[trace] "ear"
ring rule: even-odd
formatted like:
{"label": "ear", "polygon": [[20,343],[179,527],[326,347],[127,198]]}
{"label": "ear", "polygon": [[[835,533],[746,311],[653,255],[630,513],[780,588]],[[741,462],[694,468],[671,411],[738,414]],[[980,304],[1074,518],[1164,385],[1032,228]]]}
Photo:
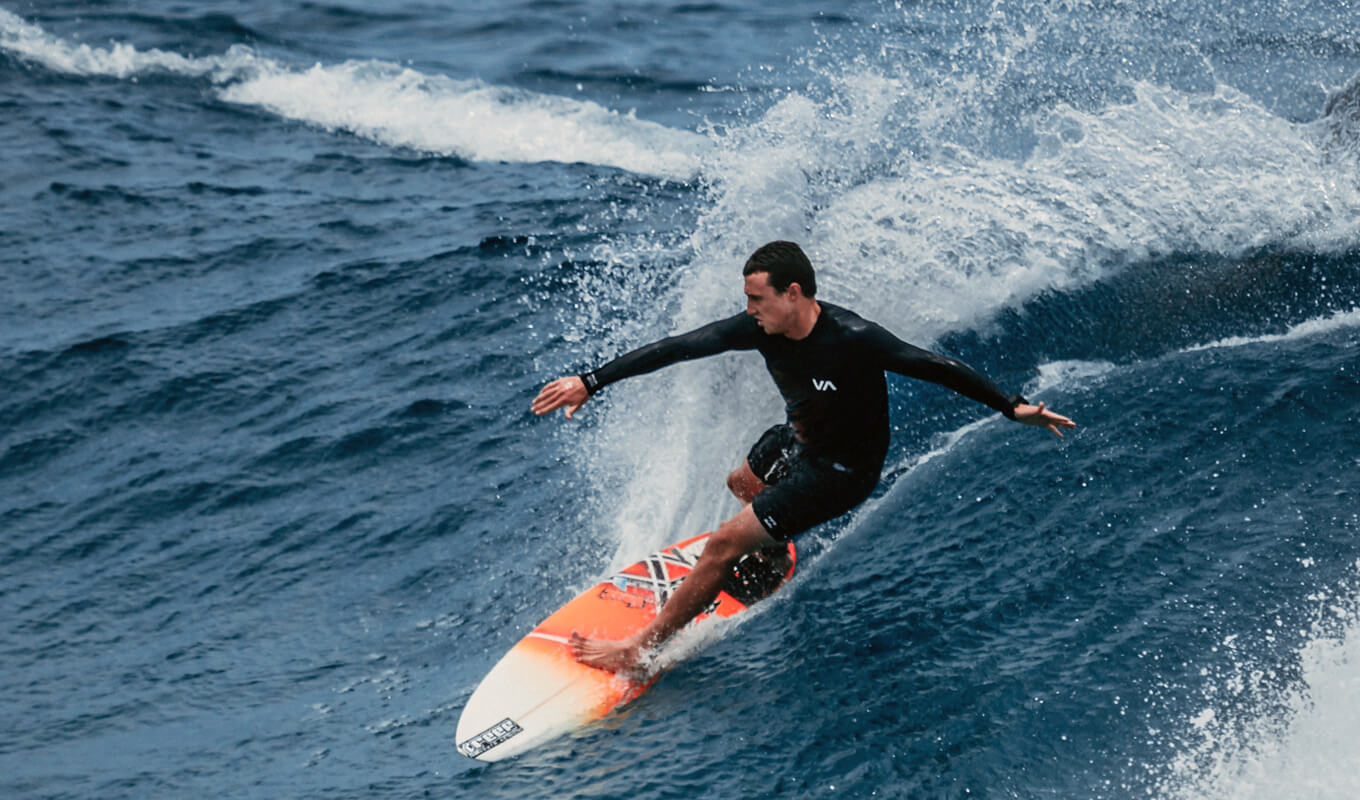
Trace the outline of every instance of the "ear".
{"label": "ear", "polygon": [[805,297],[801,285],[797,282],[791,282],[786,288],[784,294],[790,297],[790,299],[795,300],[801,299]]}

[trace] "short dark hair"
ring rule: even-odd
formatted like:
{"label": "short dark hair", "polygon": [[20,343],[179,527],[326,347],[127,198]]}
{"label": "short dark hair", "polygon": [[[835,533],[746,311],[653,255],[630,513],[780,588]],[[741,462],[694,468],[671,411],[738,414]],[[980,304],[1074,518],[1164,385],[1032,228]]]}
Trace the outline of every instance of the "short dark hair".
{"label": "short dark hair", "polygon": [[796,243],[781,240],[768,243],[760,247],[748,258],[743,269],[743,277],[759,272],[767,273],[770,284],[778,294],[785,292],[789,285],[796,282],[800,285],[804,296],[813,297],[816,292],[815,274],[811,262],[803,251]]}

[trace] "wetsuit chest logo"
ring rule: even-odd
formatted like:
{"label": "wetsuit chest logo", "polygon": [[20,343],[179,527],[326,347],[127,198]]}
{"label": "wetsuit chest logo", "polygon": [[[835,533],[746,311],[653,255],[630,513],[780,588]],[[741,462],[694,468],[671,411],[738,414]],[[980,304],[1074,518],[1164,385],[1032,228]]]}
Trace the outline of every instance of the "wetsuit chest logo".
{"label": "wetsuit chest logo", "polygon": [[818,391],[837,391],[837,388],[833,382],[829,379],[821,379],[813,378],[812,381],[814,389]]}

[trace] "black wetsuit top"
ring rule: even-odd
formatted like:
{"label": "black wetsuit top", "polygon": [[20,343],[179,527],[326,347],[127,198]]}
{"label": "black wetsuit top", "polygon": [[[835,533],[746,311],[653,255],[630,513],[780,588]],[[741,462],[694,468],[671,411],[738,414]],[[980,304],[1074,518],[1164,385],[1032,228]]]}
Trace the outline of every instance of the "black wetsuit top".
{"label": "black wetsuit top", "polygon": [[641,347],[581,376],[590,394],[620,379],[646,373],[677,362],[734,350],[758,349],[785,400],[787,415],[808,458],[826,459],[857,471],[880,471],[888,449],[890,429],[885,370],[937,383],[984,404],[1013,419],[1013,406],[1025,400],[1017,395],[1007,395],[984,376],[959,361],[907,344],[880,326],[838,306],[821,301],[821,313],[810,334],[801,341],[765,333],[751,316],[744,313]]}

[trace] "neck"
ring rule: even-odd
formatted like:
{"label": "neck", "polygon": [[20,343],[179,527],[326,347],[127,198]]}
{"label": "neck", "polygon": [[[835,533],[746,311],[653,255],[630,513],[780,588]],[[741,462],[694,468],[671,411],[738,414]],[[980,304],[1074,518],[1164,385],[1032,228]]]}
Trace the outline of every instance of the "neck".
{"label": "neck", "polygon": [[816,324],[821,312],[821,305],[814,300],[809,300],[808,304],[799,310],[794,325],[783,335],[793,340],[801,340],[809,336]]}

